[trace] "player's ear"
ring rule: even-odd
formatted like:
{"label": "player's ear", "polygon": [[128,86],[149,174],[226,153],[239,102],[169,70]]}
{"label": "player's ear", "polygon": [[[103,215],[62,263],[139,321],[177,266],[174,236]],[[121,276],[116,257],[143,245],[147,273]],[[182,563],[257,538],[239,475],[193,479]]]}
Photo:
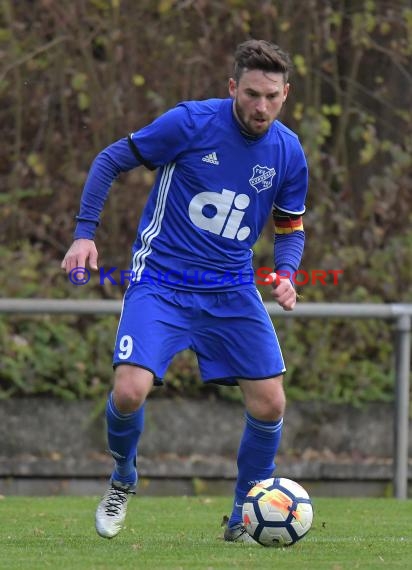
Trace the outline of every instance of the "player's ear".
{"label": "player's ear", "polygon": [[235,80],[232,78],[230,78],[228,83],[228,87],[229,95],[233,98],[235,97],[237,88],[237,84]]}
{"label": "player's ear", "polygon": [[290,84],[288,83],[286,83],[283,88],[283,102],[285,102],[287,98],[289,92]]}

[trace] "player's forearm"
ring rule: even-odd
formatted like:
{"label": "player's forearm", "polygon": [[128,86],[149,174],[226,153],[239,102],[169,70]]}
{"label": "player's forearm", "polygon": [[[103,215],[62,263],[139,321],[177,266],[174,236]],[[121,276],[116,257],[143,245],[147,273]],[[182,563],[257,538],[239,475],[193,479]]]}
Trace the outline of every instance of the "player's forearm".
{"label": "player's forearm", "polygon": [[303,230],[299,230],[286,234],[275,234],[274,251],[274,255],[275,271],[289,271],[291,274],[298,270],[300,265],[303,253],[305,241],[305,234]]}
{"label": "player's forearm", "polygon": [[79,213],[76,217],[77,223],[74,235],[75,239],[83,238],[90,239],[94,238],[95,232],[100,220],[100,216],[107,198],[110,188],[113,182],[121,172],[127,171],[139,165],[135,157],[131,152],[126,139],[121,139],[100,152],[94,160],[89,172],[82,194]]}

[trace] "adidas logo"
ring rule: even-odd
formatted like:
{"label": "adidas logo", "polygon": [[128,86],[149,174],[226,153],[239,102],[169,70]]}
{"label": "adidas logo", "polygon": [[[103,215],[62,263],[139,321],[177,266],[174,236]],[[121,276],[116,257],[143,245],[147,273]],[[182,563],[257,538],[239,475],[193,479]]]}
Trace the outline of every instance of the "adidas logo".
{"label": "adidas logo", "polygon": [[122,460],[126,459],[126,457],[112,450],[109,450],[112,456],[115,460]]}
{"label": "adidas logo", "polygon": [[202,159],[202,161],[208,163],[212,164],[219,165],[219,161],[217,157],[216,152],[212,152],[212,153],[205,155]]}

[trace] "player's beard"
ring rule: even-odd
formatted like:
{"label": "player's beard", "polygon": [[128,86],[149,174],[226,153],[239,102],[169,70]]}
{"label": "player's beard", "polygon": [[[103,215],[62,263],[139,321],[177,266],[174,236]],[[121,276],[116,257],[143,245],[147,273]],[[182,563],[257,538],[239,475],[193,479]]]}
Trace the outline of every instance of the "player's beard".
{"label": "player's beard", "polygon": [[[269,128],[273,121],[269,119],[268,115],[257,115],[247,118],[244,112],[236,98],[234,101],[234,109],[235,115],[241,126],[248,134],[255,136],[261,136],[265,134]],[[257,128],[252,125],[258,125],[255,121],[259,119],[264,120],[260,128],[258,126]]]}

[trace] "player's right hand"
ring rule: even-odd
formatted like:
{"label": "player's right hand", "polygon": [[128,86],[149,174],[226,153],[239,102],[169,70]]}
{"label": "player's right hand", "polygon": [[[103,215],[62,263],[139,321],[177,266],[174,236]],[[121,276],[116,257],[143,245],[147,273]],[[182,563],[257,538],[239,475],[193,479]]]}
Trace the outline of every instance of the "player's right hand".
{"label": "player's right hand", "polygon": [[67,272],[65,273],[69,273],[74,269],[78,267],[85,268],[87,263],[91,269],[97,271],[98,269],[98,252],[93,240],[80,238],[74,241],[64,257],[60,267]]}

